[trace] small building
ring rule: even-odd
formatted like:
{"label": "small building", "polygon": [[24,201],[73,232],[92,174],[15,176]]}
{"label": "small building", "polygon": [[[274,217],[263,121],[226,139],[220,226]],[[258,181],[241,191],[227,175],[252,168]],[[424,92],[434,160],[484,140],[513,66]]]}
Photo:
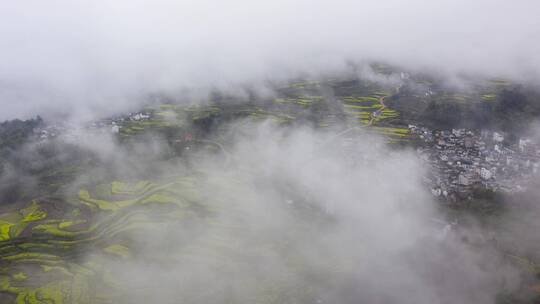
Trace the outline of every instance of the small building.
{"label": "small building", "polygon": [[532,142],[530,139],[526,139],[520,138],[519,141],[519,148],[521,152],[525,152],[528,146],[530,146]]}
{"label": "small building", "polygon": [[463,129],[452,129],[452,134],[456,136],[457,137],[459,137],[463,135],[464,131]]}
{"label": "small building", "polygon": [[466,138],[465,136],[464,142],[464,146],[469,149],[474,147],[474,140],[471,136],[467,136]]}
{"label": "small building", "polygon": [[493,135],[493,141],[498,142],[499,142],[499,143],[504,141],[504,135],[500,133],[496,132],[494,132]]}
{"label": "small building", "polygon": [[469,174],[461,173],[458,177],[458,183],[461,185],[467,186],[471,184],[471,179]]}
{"label": "small building", "polygon": [[492,176],[493,176],[491,171],[485,168],[481,168],[480,171],[480,177],[484,180],[488,180],[492,178]]}

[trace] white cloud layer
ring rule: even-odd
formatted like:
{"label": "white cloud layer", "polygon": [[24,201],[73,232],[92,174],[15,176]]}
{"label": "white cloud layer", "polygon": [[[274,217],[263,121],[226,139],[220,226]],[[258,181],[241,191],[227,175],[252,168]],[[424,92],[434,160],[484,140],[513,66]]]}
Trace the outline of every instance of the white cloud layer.
{"label": "white cloud layer", "polygon": [[34,114],[46,111],[66,111],[111,110],[124,108],[145,92],[174,91],[184,88],[233,87],[240,84],[290,77],[299,72],[320,73],[342,69],[346,60],[376,59],[415,68],[428,68],[435,71],[477,73],[538,80],[540,75],[540,3],[534,0],[502,1],[474,0],[469,1],[389,0],[283,1],[252,1],[230,0],[221,1],[121,0],[117,1],[55,0],[50,1],[25,0],[21,1],[3,1],[0,6],[0,104],[3,108],[0,119]]}

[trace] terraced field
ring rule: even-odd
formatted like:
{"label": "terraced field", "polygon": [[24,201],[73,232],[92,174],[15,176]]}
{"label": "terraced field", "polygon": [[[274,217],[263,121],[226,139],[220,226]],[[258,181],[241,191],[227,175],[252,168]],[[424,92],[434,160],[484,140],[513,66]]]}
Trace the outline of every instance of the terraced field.
{"label": "terraced field", "polygon": [[[203,181],[199,175],[173,177],[163,180],[111,181],[81,188],[69,197],[57,198],[37,198],[3,211],[0,215],[0,303],[130,303],[129,295],[133,295],[133,284],[126,284],[125,274],[116,270],[111,264],[138,262],[150,258],[155,261],[169,261],[189,265],[206,265],[214,269],[226,269],[233,272],[235,267],[246,267],[241,260],[273,254],[289,258],[288,269],[279,277],[256,282],[248,281],[238,283],[254,290],[253,303],[280,303],[280,299],[295,299],[310,302],[315,298],[311,286],[297,286],[309,281],[294,278],[302,267],[302,261],[287,253],[287,238],[282,236],[269,243],[260,243],[248,233],[246,227],[249,209],[234,203],[236,199],[224,193],[222,199],[209,199],[202,193],[213,193],[219,187],[227,189],[236,185],[229,180]],[[302,117],[315,120],[321,128],[343,123],[343,112],[349,119],[349,123],[369,127],[370,131],[387,136],[391,140],[407,140],[409,130],[394,127],[386,123],[400,114],[385,106],[383,101],[388,92],[377,92],[368,96],[350,96],[341,98],[344,106],[340,111],[328,111],[325,97],[314,95],[278,98],[269,107],[257,105],[236,105],[224,108],[213,105],[201,106],[183,106],[171,104],[154,105],[144,110],[152,115],[149,119],[123,121],[120,130],[120,138],[131,140],[133,136],[150,131],[180,134],[182,130],[190,130],[197,124],[204,126],[214,120],[221,122],[239,118],[257,120],[272,120],[279,124],[288,124]],[[160,236],[166,227],[181,230],[192,226],[201,228],[200,237],[171,244],[171,248],[159,248],[149,256],[142,236]],[[298,231],[314,229],[310,224],[299,222]],[[296,88],[306,89],[307,85],[297,85]],[[186,298],[186,302],[201,302]]]}
{"label": "terraced field", "polygon": [[[296,278],[303,262],[287,253],[288,237],[292,238],[296,228],[292,227],[291,236],[266,237],[264,243],[257,235],[265,231],[251,231],[250,208],[233,197],[231,189],[241,186],[241,182],[217,177],[204,181],[204,177],[182,176],[159,181],[118,181],[80,189],[79,193],[63,202],[35,200],[20,210],[1,214],[2,241],[0,241],[0,303],[54,304],[71,303],[131,303],[134,297],[147,288],[159,288],[139,284],[149,284],[150,279],[138,280],[129,275],[130,265],[159,265],[189,269],[196,267],[216,274],[241,272],[244,267],[251,267],[247,261],[273,259],[268,255],[279,255],[281,259],[291,259],[286,269],[279,277],[255,279],[238,277],[238,286],[247,286],[252,292],[253,301],[259,303],[279,303],[282,298],[312,301],[312,289]],[[200,303],[192,298],[195,292],[201,301],[219,301],[223,295],[222,286],[215,286],[216,290],[195,291],[188,288],[179,294],[187,295],[183,302]],[[298,221],[298,232],[312,229],[302,221]],[[211,199],[203,194],[221,191]],[[167,242],[154,242],[153,239],[170,238]],[[187,280],[181,272],[174,274]],[[163,269],[164,275],[172,270]]]}
{"label": "terraced field", "polygon": [[295,104],[307,107],[313,104],[314,103],[323,101],[323,97],[321,96],[300,96],[302,97],[298,97],[294,98],[293,97],[287,98],[277,98],[276,97],[275,102],[284,104],[286,103]]}
{"label": "terraced field", "polygon": [[162,132],[173,131],[181,134],[181,130],[188,131],[193,131],[194,125],[202,128],[238,119],[250,119],[254,121],[266,120],[270,120],[280,124],[286,124],[295,120],[294,112],[277,109],[266,109],[262,107],[254,105],[238,105],[218,106],[214,105],[198,106],[188,106],[177,104],[161,104],[145,108],[146,112],[151,113],[150,119],[136,121],[130,120],[123,123],[120,129],[120,136],[125,139],[130,139],[132,136],[148,132]]}
{"label": "terraced field", "polygon": [[[388,137],[389,141],[406,141],[410,139],[407,128],[403,127],[399,121],[400,113],[384,103],[384,99],[392,95],[391,92],[382,90],[379,86],[373,84],[365,88],[361,88],[356,84],[346,84],[330,81],[324,82],[307,81],[293,83],[280,91],[278,97],[268,100],[262,100],[240,103],[226,103],[222,104],[212,103],[205,105],[189,106],[178,104],[158,104],[147,107],[144,111],[152,114],[149,120],[133,121],[126,121],[120,129],[120,135],[125,138],[148,131],[163,131],[167,129],[188,130],[195,125],[208,125],[241,119],[249,119],[257,121],[270,120],[278,124],[304,123],[309,122],[316,127],[327,127],[347,125],[351,127],[356,125],[372,127],[370,131]],[[352,95],[326,96],[324,92],[334,90],[333,86],[337,86],[336,93]]]}
{"label": "terraced field", "polygon": [[[361,88],[354,84],[353,85],[330,81],[326,83],[309,82],[297,84],[293,84],[288,92],[289,97],[275,98],[275,103],[279,105],[289,105],[298,107],[296,108],[288,108],[296,111],[304,109],[312,111],[316,113],[324,112],[319,117],[318,127],[327,127],[342,124],[346,122],[349,127],[353,127],[356,125],[370,127],[368,131],[387,137],[390,142],[408,141],[412,138],[408,129],[401,124],[395,122],[400,115],[397,111],[389,107],[384,103],[384,99],[392,95],[392,93],[382,90],[375,85]],[[317,94],[317,88],[320,89],[321,85],[334,86],[340,87],[337,92],[342,92],[354,93],[350,95],[338,96],[335,97],[336,101],[333,101],[334,97],[324,97]],[[328,111],[329,105],[333,103],[338,104],[342,104],[340,111]],[[339,116],[341,112],[345,116]]]}
{"label": "terraced field", "polygon": [[175,222],[191,217],[201,217],[208,211],[200,205],[201,199],[197,190],[195,179],[187,177],[180,177],[165,183],[153,183],[149,181],[142,181],[129,183],[117,181],[91,189],[81,189],[79,195],[64,203],[33,200],[28,206],[17,211],[1,214],[0,271],[0,297],[2,303],[52,303],[120,303],[119,299],[114,300],[114,294],[119,292],[113,273],[109,273],[103,264],[110,259],[127,259],[131,257],[131,248],[128,236],[139,231],[146,231],[168,222]]}
{"label": "terraced field", "polygon": [[201,120],[210,117],[219,113],[220,109],[214,106],[185,106],[174,104],[162,104],[144,108],[145,112],[151,113],[151,119],[135,120],[129,120],[124,122],[120,129],[120,135],[125,138],[144,132],[150,131],[159,132],[169,128],[189,128],[192,122]]}
{"label": "terraced field", "polygon": [[341,98],[346,112],[353,124],[357,123],[363,126],[370,127],[370,131],[387,137],[390,142],[406,141],[411,138],[409,128],[397,127],[391,124],[392,118],[396,118],[400,115],[398,112],[386,106],[383,100],[391,94],[387,92],[376,92],[368,96],[349,96]]}

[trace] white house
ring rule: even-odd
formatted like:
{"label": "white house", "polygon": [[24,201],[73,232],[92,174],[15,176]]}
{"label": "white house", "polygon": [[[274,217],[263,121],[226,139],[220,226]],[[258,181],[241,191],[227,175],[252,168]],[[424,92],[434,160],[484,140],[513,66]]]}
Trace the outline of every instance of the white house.
{"label": "white house", "polygon": [[494,132],[493,135],[493,140],[496,142],[502,142],[504,141],[504,137],[503,134],[496,132]]}
{"label": "white house", "polygon": [[458,178],[458,183],[462,185],[467,186],[471,184],[471,181],[468,175],[463,173],[461,173]]}
{"label": "white house", "polygon": [[492,178],[492,172],[489,170],[485,168],[481,168],[480,173],[481,178],[485,180],[488,180]]}
{"label": "white house", "polygon": [[519,140],[519,148],[521,152],[524,152],[528,145],[529,145],[533,142],[529,139],[525,139],[521,138]]}

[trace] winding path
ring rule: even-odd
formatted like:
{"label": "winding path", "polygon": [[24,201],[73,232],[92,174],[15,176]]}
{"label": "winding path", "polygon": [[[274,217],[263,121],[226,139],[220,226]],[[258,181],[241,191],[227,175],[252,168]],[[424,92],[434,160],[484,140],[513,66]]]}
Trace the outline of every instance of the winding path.
{"label": "winding path", "polygon": [[[371,118],[367,125],[367,126],[371,126],[377,117],[381,114],[384,109],[386,109],[386,106],[384,102],[384,99],[391,95],[387,95],[380,97],[378,101],[381,105],[381,107],[376,111],[371,113],[370,116]],[[398,90],[399,92],[399,87]]]}
{"label": "winding path", "polygon": [[[359,126],[355,126],[345,130],[337,134],[328,140],[321,144],[321,148],[329,144],[335,140],[336,139],[350,132],[358,129],[367,127],[372,126],[375,120],[375,118],[382,114],[382,111],[386,109],[387,107],[385,103],[385,98],[392,96],[392,94],[388,94],[388,95],[381,96],[378,101],[381,106],[377,111],[371,113],[370,116],[370,120],[367,125]],[[395,94],[399,93],[401,86],[402,85],[400,85],[396,87],[396,92]]]}

